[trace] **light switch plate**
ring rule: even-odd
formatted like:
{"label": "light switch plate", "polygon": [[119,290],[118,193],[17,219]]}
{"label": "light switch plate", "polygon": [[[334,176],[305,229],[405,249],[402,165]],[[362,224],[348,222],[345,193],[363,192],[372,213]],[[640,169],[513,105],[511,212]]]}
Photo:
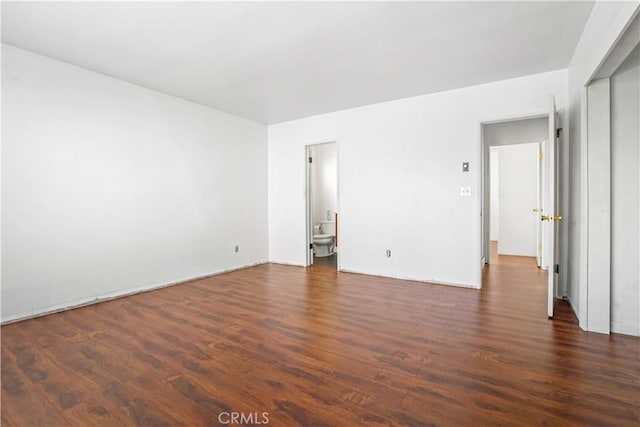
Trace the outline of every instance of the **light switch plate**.
{"label": "light switch plate", "polygon": [[465,197],[470,196],[471,196],[471,186],[463,186],[461,187],[460,188],[460,195]]}

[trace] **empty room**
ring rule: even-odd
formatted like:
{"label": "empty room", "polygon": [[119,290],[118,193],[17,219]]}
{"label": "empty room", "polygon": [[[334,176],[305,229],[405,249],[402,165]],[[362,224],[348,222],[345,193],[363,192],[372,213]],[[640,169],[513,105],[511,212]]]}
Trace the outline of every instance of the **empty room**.
{"label": "empty room", "polygon": [[459,426],[526,425],[627,426],[640,424],[640,9],[639,1],[361,2],[2,1],[1,6],[1,110],[0,421],[2,426]]}

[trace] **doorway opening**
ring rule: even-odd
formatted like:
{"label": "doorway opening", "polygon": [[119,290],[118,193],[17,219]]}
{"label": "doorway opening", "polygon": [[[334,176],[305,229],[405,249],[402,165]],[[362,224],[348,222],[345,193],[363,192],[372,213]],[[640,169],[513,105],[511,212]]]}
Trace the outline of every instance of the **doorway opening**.
{"label": "doorway opening", "polygon": [[338,232],[338,155],[336,141],[306,146],[307,178],[307,261],[307,265],[327,267],[335,269],[339,269]]}
{"label": "doorway opening", "polygon": [[[498,264],[501,256],[513,266],[522,265],[523,271],[536,271],[536,267],[549,271],[548,280],[540,280],[539,274],[530,273],[531,277],[524,280],[523,284],[540,287],[541,295],[546,296],[548,316],[552,318],[557,289],[556,277],[558,269],[556,265],[557,254],[555,250],[557,230],[553,223],[562,220],[561,216],[555,214],[556,204],[556,141],[559,136],[556,123],[555,107],[552,100],[550,114],[485,123],[482,124],[482,184],[481,269],[487,264]],[[518,263],[513,263],[514,257],[518,257]],[[483,273],[483,287],[486,275]]]}
{"label": "doorway opening", "polygon": [[[543,148],[548,130],[548,117],[536,118],[489,124],[483,126],[484,139],[489,146],[489,224],[489,240],[497,246],[497,254],[505,255],[531,257],[535,258],[537,266],[547,268],[548,264],[542,261],[543,255],[542,228],[537,214],[542,212],[544,168],[542,164]],[[492,262],[491,251],[486,262]]]}

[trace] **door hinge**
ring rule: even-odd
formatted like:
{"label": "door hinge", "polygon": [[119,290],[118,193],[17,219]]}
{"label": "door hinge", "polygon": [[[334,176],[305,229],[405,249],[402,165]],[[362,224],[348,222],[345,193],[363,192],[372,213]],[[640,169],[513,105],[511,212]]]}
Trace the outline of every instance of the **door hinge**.
{"label": "door hinge", "polygon": [[309,249],[312,250],[313,248],[313,243],[310,243],[309,245]]}
{"label": "door hinge", "polygon": [[555,264],[555,273],[558,274],[559,274],[560,270],[559,268],[559,264]]}
{"label": "door hinge", "polygon": [[312,157],[309,157],[308,160],[309,163],[312,163]]}
{"label": "door hinge", "polygon": [[556,131],[556,138],[559,138],[562,130],[564,129],[562,128],[557,128]]}
{"label": "door hinge", "polygon": [[543,152],[541,151],[539,151],[538,156],[539,160],[542,160],[543,158]]}

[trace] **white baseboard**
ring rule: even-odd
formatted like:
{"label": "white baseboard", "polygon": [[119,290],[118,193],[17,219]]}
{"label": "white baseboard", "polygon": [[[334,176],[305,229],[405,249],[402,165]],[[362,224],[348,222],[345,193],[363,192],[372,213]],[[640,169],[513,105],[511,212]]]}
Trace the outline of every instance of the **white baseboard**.
{"label": "white baseboard", "polygon": [[[627,322],[611,321],[610,326],[610,332],[615,333],[634,336],[640,336],[640,325],[635,325],[632,323]],[[583,325],[580,321],[579,312],[571,300],[567,295],[565,299],[569,302],[570,306],[580,325]],[[582,330],[587,330],[581,326],[580,326]]]}
{"label": "white baseboard", "polygon": [[443,285],[448,286],[459,287],[473,289],[480,289],[480,287],[472,285],[448,282],[444,282],[435,280],[430,280],[420,279],[409,277],[399,276],[395,276],[376,274],[369,273],[346,269],[339,269],[339,272],[349,273],[379,277],[401,280],[411,281],[429,284]]}
{"label": "white baseboard", "polygon": [[129,289],[81,299],[57,305],[41,308],[34,309],[27,313],[18,314],[2,320],[1,325],[4,325],[60,312],[74,309],[89,305],[138,294],[185,283],[248,268],[267,263],[269,261],[259,261],[254,263],[228,269],[218,271],[203,275],[174,282],[159,285],[155,284],[143,287]]}
{"label": "white baseboard", "polygon": [[612,333],[617,333],[627,335],[636,336],[640,336],[640,325],[627,322],[612,321],[610,327]]}
{"label": "white baseboard", "polygon": [[298,267],[308,267],[307,265],[301,264],[291,263],[287,262],[275,261],[269,261],[268,263],[280,265]]}

